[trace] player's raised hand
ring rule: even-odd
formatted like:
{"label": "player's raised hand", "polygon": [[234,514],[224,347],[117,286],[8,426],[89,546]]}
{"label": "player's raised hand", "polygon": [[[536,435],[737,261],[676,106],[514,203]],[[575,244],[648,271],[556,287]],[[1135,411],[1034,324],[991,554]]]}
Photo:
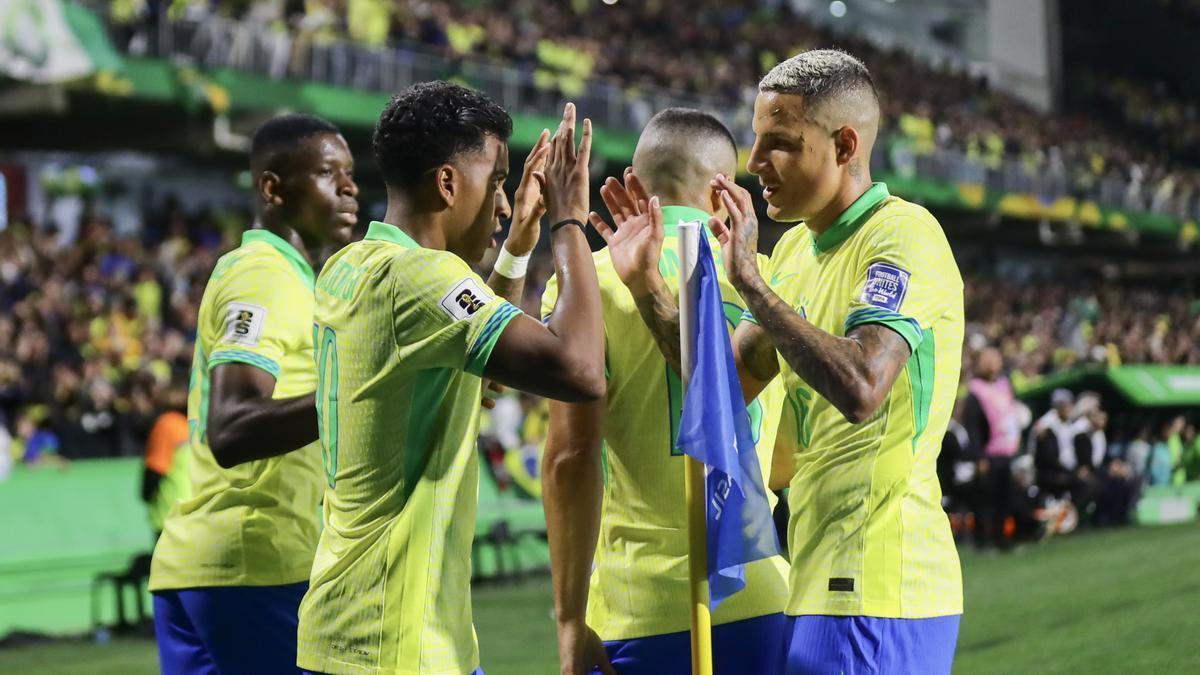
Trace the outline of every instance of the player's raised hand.
{"label": "player's raised hand", "polygon": [[590,119],[584,119],[582,135],[577,148],[575,142],[576,109],[574,103],[566,103],[561,123],[551,141],[544,171],[532,171],[533,175],[540,185],[547,211],[552,221],[557,222],[572,218],[582,220],[588,211],[589,199],[589,176],[588,169],[592,140],[592,127]]}
{"label": "player's raised hand", "polygon": [[710,183],[729,214],[728,225],[716,217],[711,217],[708,224],[710,230],[718,239],[722,247],[724,264],[730,281],[735,284],[760,276],[757,257],[758,223],[750,193],[723,174],[718,174]]}
{"label": "player's raised hand", "polygon": [[644,294],[656,281],[660,281],[658,266],[664,239],[661,205],[657,196],[649,197],[632,169],[626,169],[624,184],[610,176],[600,190],[601,196],[613,217],[614,226],[610,226],[598,213],[592,211],[588,216],[592,225],[608,244],[610,257],[619,278],[636,295]]}
{"label": "player's raised hand", "polygon": [[514,205],[511,226],[505,246],[512,255],[521,256],[530,253],[536,246],[540,236],[540,219],[546,212],[541,183],[535,178],[534,174],[543,172],[551,149],[549,130],[544,130],[526,158],[520,182],[514,195]]}

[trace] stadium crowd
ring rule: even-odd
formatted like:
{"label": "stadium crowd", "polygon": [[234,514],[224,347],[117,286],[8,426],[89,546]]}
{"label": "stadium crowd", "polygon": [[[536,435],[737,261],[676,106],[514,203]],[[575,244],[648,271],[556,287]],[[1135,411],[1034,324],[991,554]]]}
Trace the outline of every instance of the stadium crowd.
{"label": "stadium crowd", "polygon": [[888,92],[884,137],[903,146],[903,156],[915,158],[915,170],[942,179],[979,183],[1006,191],[1094,199],[1102,205],[1200,220],[1200,173],[1194,166],[1195,104],[1182,101],[1164,107],[1151,90],[1132,91],[1128,82],[1101,76],[1098,99],[1122,106],[1119,112],[1136,125],[1175,129],[1170,147],[1096,116],[1045,114],[988,87],[986,79],[920,62],[898,49],[885,50],[860,37],[832,33],[792,13],[787,3],[763,1],[756,4],[715,0],[690,3],[540,3],[523,0],[453,3],[442,0],[276,0],[272,2],[211,2],[204,0],[113,0],[108,8],[111,19],[121,27],[125,51],[149,50],[150,36],[161,18],[193,23],[219,15],[245,28],[227,42],[212,36],[195,40],[196,58],[251,69],[259,62],[272,77],[310,77],[311,46],[327,49],[332,56],[326,76],[338,84],[374,89],[380,87],[382,48],[437,53],[453,62],[470,57],[510,65],[529,75],[537,88],[576,98],[590,83],[603,82],[633,101],[651,89],[741,112],[750,110],[756,83],[767,69],[792,53],[835,44],[860,56],[871,68],[880,90]]}
{"label": "stadium crowd", "polygon": [[234,238],[223,238],[214,221],[208,218],[189,219],[177,208],[169,206],[147,216],[144,237],[116,237],[106,219],[85,214],[77,241],[68,241],[57,230],[14,223],[0,233],[0,420],[0,440],[13,457],[30,465],[65,458],[141,455],[151,427],[173,392],[188,382],[199,299],[219,251],[233,247]]}
{"label": "stadium crowd", "polygon": [[967,354],[963,372],[968,380],[972,371],[971,353],[989,344],[998,347],[1011,370],[1014,386],[1019,389],[1048,373],[1090,363],[1112,365],[1127,363],[1200,364],[1200,346],[1193,337],[1200,334],[1200,303],[1193,294],[1175,290],[1139,288],[1112,282],[1087,281],[1019,283],[978,276],[966,277]]}
{"label": "stadium crowd", "polygon": [[[11,457],[33,464],[53,458],[103,457],[141,454],[150,427],[172,388],[187,385],[199,300],[210,271],[220,253],[235,245],[245,214],[188,214],[169,203],[146,211],[144,232],[138,237],[118,237],[102,216],[84,214],[77,241],[70,241],[53,229],[17,223],[0,232],[0,430]],[[1016,388],[1033,383],[1041,376],[1086,363],[1157,363],[1200,364],[1200,348],[1191,337],[1200,333],[1200,304],[1179,292],[1132,288],[1114,283],[1025,283],[968,275],[966,293],[968,333],[963,382],[974,376],[975,355],[988,344],[998,347]],[[540,433],[524,421],[527,412],[538,408],[536,401],[522,401],[519,414],[509,405],[494,434],[522,446],[537,445],[524,437]],[[533,258],[523,309],[534,315],[551,268],[548,253]]]}

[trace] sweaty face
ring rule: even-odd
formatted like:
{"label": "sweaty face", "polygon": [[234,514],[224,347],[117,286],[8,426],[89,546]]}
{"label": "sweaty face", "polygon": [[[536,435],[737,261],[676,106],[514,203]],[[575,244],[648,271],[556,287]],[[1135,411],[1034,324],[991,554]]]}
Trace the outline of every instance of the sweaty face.
{"label": "sweaty face", "polygon": [[772,219],[781,222],[795,222],[809,218],[822,211],[835,197],[839,179],[839,172],[832,129],[827,131],[806,117],[803,97],[775,92],[761,92],[756,98],[753,123],[756,139],[747,163],[748,171],[757,176],[764,189],[762,195],[768,206],[767,212]]}
{"label": "sweaty face", "polygon": [[469,262],[479,262],[487,249],[497,244],[493,237],[501,231],[501,220],[511,217],[511,209],[503,189],[508,174],[509,158],[507,143],[489,135],[482,149],[462,154],[453,161],[459,176],[458,192],[452,205],[454,232],[447,232],[447,248]]}
{"label": "sweaty face", "polygon": [[353,158],[342,135],[333,134],[318,134],[302,139],[295,151],[282,160],[287,164],[279,171],[282,181],[280,192],[282,197],[285,222],[299,233],[309,243],[320,245],[349,243],[357,218],[358,203],[356,198],[358,189],[353,177]]}

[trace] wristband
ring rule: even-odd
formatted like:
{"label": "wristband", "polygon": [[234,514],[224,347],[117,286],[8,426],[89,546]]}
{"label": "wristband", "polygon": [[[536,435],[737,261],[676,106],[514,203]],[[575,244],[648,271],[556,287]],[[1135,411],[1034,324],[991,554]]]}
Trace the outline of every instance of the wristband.
{"label": "wristband", "polygon": [[552,234],[561,228],[567,225],[575,225],[579,227],[581,231],[587,232],[585,226],[580,220],[572,218],[568,218],[555,223],[550,229],[551,234]]}
{"label": "wristband", "polygon": [[506,247],[502,246],[493,267],[493,271],[502,276],[509,279],[517,279],[525,276],[528,264],[531,257],[531,253],[520,256],[515,256],[509,252]]}

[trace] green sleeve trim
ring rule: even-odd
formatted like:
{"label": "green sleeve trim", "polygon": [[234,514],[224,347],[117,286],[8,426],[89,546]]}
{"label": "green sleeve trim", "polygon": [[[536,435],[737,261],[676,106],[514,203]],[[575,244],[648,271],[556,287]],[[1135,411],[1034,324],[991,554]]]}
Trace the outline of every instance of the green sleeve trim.
{"label": "green sleeve trim", "polygon": [[464,370],[476,376],[481,376],[494,347],[504,329],[511,320],[523,312],[509,302],[504,302],[493,313],[486,323],[483,329],[468,351],[467,360]]}
{"label": "green sleeve trim", "polygon": [[749,322],[759,326],[759,322],[748,309],[744,310],[740,316],[739,323],[744,322]]}
{"label": "green sleeve trim", "polygon": [[923,332],[918,322],[914,319],[886,309],[870,306],[856,309],[850,312],[845,320],[844,335],[855,327],[868,324],[877,324],[882,325],[898,333],[906,340],[912,353],[916,353],[923,339]]}
{"label": "green sleeve trim", "polygon": [[280,372],[280,367],[278,363],[264,356],[248,351],[236,350],[224,350],[210,356],[207,365],[209,372],[216,366],[225,363],[241,363],[262,369],[277,379]]}
{"label": "green sleeve trim", "polygon": [[915,453],[918,442],[928,425],[935,383],[935,341],[932,329],[927,329],[922,332],[923,337],[919,349],[914,350],[906,365],[911,387],[911,396],[913,408],[913,420],[914,430],[912,446]]}

